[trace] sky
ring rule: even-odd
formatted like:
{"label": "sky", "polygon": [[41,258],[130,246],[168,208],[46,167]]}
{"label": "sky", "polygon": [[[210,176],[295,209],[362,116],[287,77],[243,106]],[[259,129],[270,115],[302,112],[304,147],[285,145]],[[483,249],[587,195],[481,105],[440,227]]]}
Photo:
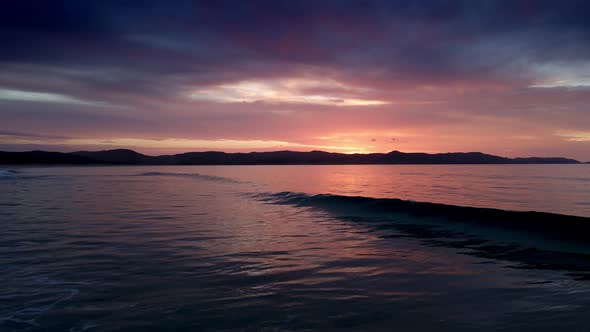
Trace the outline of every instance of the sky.
{"label": "sky", "polygon": [[561,156],[590,161],[590,24],[590,1],[511,1],[328,1],[219,1],[38,1],[4,1],[0,15],[0,151],[48,150],[65,151],[129,148],[149,155],[210,150],[224,151],[317,150],[347,153],[390,152],[461,152],[478,151],[505,156]]}

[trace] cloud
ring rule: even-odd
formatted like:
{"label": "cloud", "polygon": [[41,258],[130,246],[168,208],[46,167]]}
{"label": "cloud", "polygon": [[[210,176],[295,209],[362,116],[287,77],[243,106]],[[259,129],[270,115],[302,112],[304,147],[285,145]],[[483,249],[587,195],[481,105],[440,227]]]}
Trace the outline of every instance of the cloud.
{"label": "cloud", "polygon": [[556,135],[561,137],[568,141],[577,142],[590,142],[590,131],[571,131],[564,130],[556,132]]}
{"label": "cloud", "polygon": [[[590,36],[588,21],[582,15],[590,6],[586,1],[572,1],[565,6],[549,1],[537,1],[534,6],[519,2],[495,2],[383,1],[373,0],[360,3],[349,1],[298,2],[286,1],[255,1],[247,5],[222,1],[173,2],[164,6],[157,2],[132,2],[104,1],[97,3],[59,1],[53,4],[22,5],[14,2],[5,7],[0,22],[10,41],[0,52],[0,61],[44,65],[81,67],[119,72],[111,87],[127,89],[151,88],[149,82],[160,81],[164,86],[186,80],[193,84],[225,83],[273,77],[293,76],[291,71],[303,71],[311,67],[333,70],[351,79],[436,85],[461,84],[467,87],[481,81],[509,83],[536,81],[536,67],[566,61],[587,61],[590,48],[584,41]],[[136,87],[125,84],[134,80]]]}
{"label": "cloud", "polygon": [[539,78],[537,82],[530,87],[546,88],[563,87],[590,87],[590,61],[575,61],[577,62],[555,63],[544,64],[535,67],[535,70],[538,74]]}
{"label": "cloud", "polygon": [[390,103],[382,100],[363,99],[364,89],[348,86],[333,80],[302,78],[282,78],[284,79],[243,81],[231,84],[224,84],[198,89],[190,93],[189,97],[196,100],[209,100],[223,102],[232,102],[236,103],[243,102],[292,103],[341,106],[361,106],[384,105]]}
{"label": "cloud", "polygon": [[3,136],[6,138],[33,138],[54,139],[66,139],[68,138],[64,136],[44,135],[40,134],[28,133],[9,131],[0,131],[0,137]]}
{"label": "cloud", "polygon": [[89,106],[108,106],[109,103],[84,100],[62,94],[39,92],[8,89],[0,89],[0,101],[18,101],[42,103],[50,103],[69,104]]}

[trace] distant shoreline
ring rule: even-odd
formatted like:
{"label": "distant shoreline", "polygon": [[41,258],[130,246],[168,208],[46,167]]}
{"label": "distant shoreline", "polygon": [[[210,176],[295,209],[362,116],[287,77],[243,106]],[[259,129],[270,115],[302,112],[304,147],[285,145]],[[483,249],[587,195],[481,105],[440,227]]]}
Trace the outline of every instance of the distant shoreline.
{"label": "distant shoreline", "polygon": [[240,153],[229,153],[213,151],[203,152],[191,152],[171,155],[149,156],[125,149],[98,151],[81,151],[68,153],[40,151],[14,152],[0,152],[0,165],[27,166],[73,166],[142,165],[209,165],[213,166],[230,165],[491,165],[554,164],[589,164],[572,159],[560,157],[540,157],[510,158],[486,154],[479,152],[426,154],[428,153],[407,153],[396,151],[386,153],[352,154],[333,153],[321,151],[301,152],[291,151],[258,152]]}

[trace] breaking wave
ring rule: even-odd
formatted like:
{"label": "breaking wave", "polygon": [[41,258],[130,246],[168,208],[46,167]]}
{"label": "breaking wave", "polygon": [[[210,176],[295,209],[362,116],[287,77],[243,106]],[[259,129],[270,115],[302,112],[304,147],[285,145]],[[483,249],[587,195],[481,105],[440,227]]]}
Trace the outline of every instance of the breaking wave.
{"label": "breaking wave", "polygon": [[331,214],[336,218],[347,222],[362,223],[385,238],[411,237],[423,241],[429,246],[439,246],[460,249],[461,253],[478,257],[515,263],[514,268],[550,270],[561,271],[577,280],[590,280],[590,218],[538,212],[514,211],[487,208],[467,207],[392,199],[332,195],[328,194],[313,195],[289,192],[278,193],[246,194],[260,200],[273,204],[283,204],[320,209]]}
{"label": "breaking wave", "polygon": [[286,192],[272,193],[253,194],[257,199],[278,204],[287,204],[320,208],[339,213],[350,215],[372,216],[381,218],[387,216],[393,220],[414,222],[418,219],[448,223],[458,223],[483,226],[489,226],[523,232],[539,233],[550,237],[587,242],[590,238],[590,218],[533,211],[512,211],[489,208],[470,207],[424,202],[420,202],[389,198],[378,198],[324,194],[311,195],[302,193]]}

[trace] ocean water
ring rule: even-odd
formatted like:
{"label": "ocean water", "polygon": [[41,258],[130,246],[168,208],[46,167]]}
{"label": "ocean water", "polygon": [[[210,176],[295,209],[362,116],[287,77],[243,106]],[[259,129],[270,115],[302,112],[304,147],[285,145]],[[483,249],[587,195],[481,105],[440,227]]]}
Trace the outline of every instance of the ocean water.
{"label": "ocean water", "polygon": [[590,331],[590,167],[586,165],[348,166],[183,166],[7,168],[0,170],[0,331],[239,331],[340,330],[363,331]]}

